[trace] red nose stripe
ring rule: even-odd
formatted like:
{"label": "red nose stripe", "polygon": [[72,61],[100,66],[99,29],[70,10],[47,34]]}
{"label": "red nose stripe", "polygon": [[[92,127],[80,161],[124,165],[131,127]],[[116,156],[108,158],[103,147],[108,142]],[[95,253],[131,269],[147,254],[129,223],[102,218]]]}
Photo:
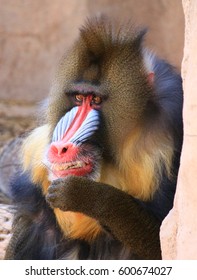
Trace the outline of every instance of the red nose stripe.
{"label": "red nose stripe", "polygon": [[91,99],[93,97],[89,96],[85,98],[81,106],[78,107],[78,110],[75,117],[74,118],[69,128],[62,138],[63,142],[68,142],[74,134],[80,127],[85,119],[92,108],[90,105]]}

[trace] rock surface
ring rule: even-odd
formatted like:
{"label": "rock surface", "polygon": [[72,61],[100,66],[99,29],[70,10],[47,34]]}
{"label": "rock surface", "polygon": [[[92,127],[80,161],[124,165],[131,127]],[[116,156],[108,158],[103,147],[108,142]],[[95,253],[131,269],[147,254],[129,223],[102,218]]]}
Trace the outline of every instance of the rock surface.
{"label": "rock surface", "polygon": [[20,152],[19,154],[20,149],[23,139],[22,137],[18,137],[13,140],[9,141],[3,148],[0,157],[0,192],[2,192],[7,198],[11,198],[10,191],[10,182],[15,173],[19,171],[21,166],[20,161]]}
{"label": "rock surface", "polygon": [[11,237],[11,231],[13,219],[14,209],[10,205],[2,204],[0,202],[0,260],[4,258],[5,250],[9,241]]}
{"label": "rock surface", "polygon": [[174,206],[170,213],[164,221],[161,230],[161,239],[163,259],[197,259],[197,250],[196,246],[197,242],[197,222],[195,218],[197,203],[197,165],[196,161],[197,157],[197,105],[196,91],[197,77],[196,73],[197,69],[197,56],[196,52],[197,48],[197,24],[196,20],[197,16],[197,0],[182,0],[185,16],[185,39],[184,56],[182,66],[182,72],[184,91],[184,107],[183,112],[184,116],[184,140],[177,189]]}

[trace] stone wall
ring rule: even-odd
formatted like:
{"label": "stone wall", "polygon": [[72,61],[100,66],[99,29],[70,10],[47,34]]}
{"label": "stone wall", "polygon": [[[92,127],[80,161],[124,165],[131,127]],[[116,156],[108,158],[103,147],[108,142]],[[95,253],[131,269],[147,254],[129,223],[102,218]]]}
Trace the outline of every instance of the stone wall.
{"label": "stone wall", "polygon": [[196,219],[197,197],[197,135],[197,99],[196,95],[197,73],[197,39],[197,0],[183,0],[183,5],[185,17],[185,37],[184,56],[182,66],[182,72],[184,92],[184,107],[183,111],[184,125],[184,139],[179,176],[174,206],[170,213],[164,221],[161,230],[161,239],[163,259],[197,259],[197,250],[196,246],[197,242],[197,223]]}

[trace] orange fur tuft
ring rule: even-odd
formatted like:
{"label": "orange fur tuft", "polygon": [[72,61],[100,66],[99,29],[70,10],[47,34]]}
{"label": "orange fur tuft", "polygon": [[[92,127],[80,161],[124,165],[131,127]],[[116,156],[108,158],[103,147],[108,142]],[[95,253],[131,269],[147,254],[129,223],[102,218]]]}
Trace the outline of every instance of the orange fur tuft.
{"label": "orange fur tuft", "polygon": [[96,220],[93,219],[80,213],[68,212],[70,211],[64,212],[57,208],[54,210],[58,223],[63,231],[65,236],[76,239],[82,239],[87,241],[90,242],[96,238],[101,232],[101,227]]}

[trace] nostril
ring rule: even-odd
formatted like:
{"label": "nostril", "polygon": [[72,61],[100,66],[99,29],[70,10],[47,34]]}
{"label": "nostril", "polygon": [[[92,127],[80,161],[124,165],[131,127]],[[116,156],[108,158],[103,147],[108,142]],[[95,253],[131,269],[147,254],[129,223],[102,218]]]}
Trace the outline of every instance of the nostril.
{"label": "nostril", "polygon": [[65,154],[67,152],[68,148],[68,147],[64,145],[66,144],[59,143],[55,142],[57,143],[53,143],[50,148],[50,150],[53,154],[60,155],[58,156]]}
{"label": "nostril", "polygon": [[66,153],[68,149],[65,147],[62,149],[62,153]]}

